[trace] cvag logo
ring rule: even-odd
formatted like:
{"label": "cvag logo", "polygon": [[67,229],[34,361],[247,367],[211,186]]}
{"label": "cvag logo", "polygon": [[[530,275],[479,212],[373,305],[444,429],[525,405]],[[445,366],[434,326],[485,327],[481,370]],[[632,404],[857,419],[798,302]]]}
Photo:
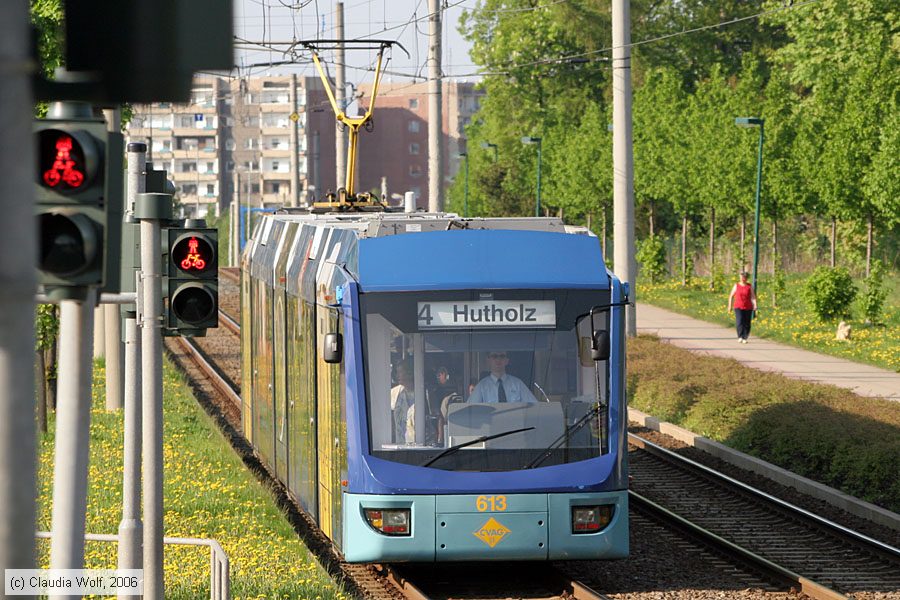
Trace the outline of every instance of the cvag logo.
{"label": "cvag logo", "polygon": [[504,538],[511,531],[492,517],[472,534],[492,548]]}

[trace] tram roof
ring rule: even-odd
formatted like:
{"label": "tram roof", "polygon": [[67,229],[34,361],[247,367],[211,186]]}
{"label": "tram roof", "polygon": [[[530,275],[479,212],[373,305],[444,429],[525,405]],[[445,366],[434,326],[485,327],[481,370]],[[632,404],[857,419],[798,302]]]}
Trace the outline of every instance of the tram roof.
{"label": "tram roof", "polygon": [[[331,229],[350,230],[359,243],[358,264],[346,264],[364,292],[484,288],[608,289],[610,284],[602,256],[599,241],[587,228],[567,226],[558,218],[463,218],[451,213],[355,213],[319,214],[275,213],[271,218]],[[431,235],[401,235],[426,232]]]}

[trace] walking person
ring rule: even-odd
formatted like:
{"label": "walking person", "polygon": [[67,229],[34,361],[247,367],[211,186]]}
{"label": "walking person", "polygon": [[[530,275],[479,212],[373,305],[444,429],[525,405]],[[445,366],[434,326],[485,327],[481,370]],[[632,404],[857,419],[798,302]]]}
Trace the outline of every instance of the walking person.
{"label": "walking person", "polygon": [[752,319],[757,308],[757,299],[754,291],[752,287],[748,282],[749,273],[743,270],[740,274],[740,281],[734,285],[729,296],[727,310],[730,312],[733,306],[735,312],[737,336],[739,343],[748,343],[747,339],[750,333]]}

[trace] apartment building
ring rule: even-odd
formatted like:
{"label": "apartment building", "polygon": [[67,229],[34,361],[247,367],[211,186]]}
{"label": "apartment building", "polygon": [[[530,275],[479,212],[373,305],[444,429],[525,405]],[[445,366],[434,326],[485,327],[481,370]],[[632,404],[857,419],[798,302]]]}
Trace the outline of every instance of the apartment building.
{"label": "apartment building", "polygon": [[[226,78],[207,75],[195,77],[191,101],[186,104],[157,103],[136,106],[127,130],[127,141],[142,141],[149,144],[148,160],[169,172],[183,216],[219,214],[234,202],[253,208],[304,205],[322,199],[327,192],[336,190],[335,137],[337,122],[321,81],[317,78],[285,75]],[[373,131],[361,131],[358,150],[357,190],[380,194],[385,177],[390,202],[400,204],[405,191],[414,191],[419,207],[428,206],[428,119],[427,84],[382,83],[376,101]],[[445,81],[443,92],[443,136],[445,182],[451,180],[460,167],[459,153],[466,150],[464,128],[478,108],[482,93],[473,83]],[[359,106],[368,106],[369,86],[360,86]]]}
{"label": "apartment building", "polygon": [[[137,105],[127,131],[128,141],[145,141],[149,147],[148,159],[158,168],[166,169],[176,187],[176,197],[185,216],[202,216],[219,213],[234,201],[250,207],[273,207],[307,203],[322,195],[321,187],[333,187],[320,182],[319,173],[334,173],[334,118],[331,111],[307,111],[308,105],[319,106],[328,100],[319,79],[284,76],[268,76],[237,78],[198,76],[194,83],[191,102],[187,104],[155,103],[151,105]],[[296,143],[297,153],[290,151]]]}
{"label": "apartment building", "polygon": [[[392,203],[402,202],[403,193],[409,191],[416,193],[418,207],[428,207],[428,84],[390,83],[382,82],[379,86],[374,115],[374,130],[361,134],[359,145],[359,170],[357,178],[360,190],[373,191],[380,190],[382,177],[386,177],[388,193]],[[460,167],[459,153],[466,152],[465,127],[478,109],[483,92],[472,82],[444,80],[442,92],[442,143],[444,159],[444,182],[452,181]],[[372,85],[361,85],[359,105],[368,106]]]}

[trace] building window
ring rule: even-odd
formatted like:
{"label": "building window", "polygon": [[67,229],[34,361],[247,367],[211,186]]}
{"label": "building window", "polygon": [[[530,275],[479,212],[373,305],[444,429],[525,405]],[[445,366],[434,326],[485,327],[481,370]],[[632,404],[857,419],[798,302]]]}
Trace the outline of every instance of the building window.
{"label": "building window", "polygon": [[214,171],[214,163],[212,162],[207,162],[206,165],[206,172],[209,173],[213,173]]}
{"label": "building window", "polygon": [[182,172],[194,172],[197,170],[197,166],[195,162],[184,162],[186,163],[182,163]]}
{"label": "building window", "polygon": [[235,163],[232,161],[227,161],[226,164],[226,170],[229,171],[229,172],[234,170]]}
{"label": "building window", "polygon": [[248,138],[245,142],[245,148],[248,149],[258,149],[259,145],[259,143],[258,139],[254,138]]}
{"label": "building window", "polygon": [[233,138],[228,138],[226,141],[225,146],[226,150],[230,151],[234,151],[236,146],[235,142]]}
{"label": "building window", "polygon": [[422,172],[421,167],[418,165],[410,165],[409,170],[409,175],[413,177],[417,177],[421,176]]}
{"label": "building window", "polygon": [[419,103],[417,98],[412,98],[410,99],[409,100],[409,109],[414,110],[418,109]]}
{"label": "building window", "polygon": [[273,161],[272,164],[272,171],[279,171],[280,164],[279,161]]}
{"label": "building window", "polygon": [[184,195],[197,195],[197,186],[194,184],[183,184],[181,189]]}
{"label": "building window", "polygon": [[280,183],[276,182],[272,182],[272,193],[277,194],[280,192]]}
{"label": "building window", "polygon": [[420,130],[420,122],[417,120],[410,120],[408,124],[408,131],[412,133],[418,133]]}
{"label": "building window", "polygon": [[414,143],[410,143],[409,148],[409,154],[412,155],[418,155],[419,153],[420,147],[418,143],[412,142]]}
{"label": "building window", "polygon": [[250,192],[253,194],[258,194],[260,189],[260,187],[258,183],[252,183],[250,187]]}
{"label": "building window", "polygon": [[206,188],[206,192],[207,196],[214,196],[215,194],[215,185],[213,184],[207,184]]}

